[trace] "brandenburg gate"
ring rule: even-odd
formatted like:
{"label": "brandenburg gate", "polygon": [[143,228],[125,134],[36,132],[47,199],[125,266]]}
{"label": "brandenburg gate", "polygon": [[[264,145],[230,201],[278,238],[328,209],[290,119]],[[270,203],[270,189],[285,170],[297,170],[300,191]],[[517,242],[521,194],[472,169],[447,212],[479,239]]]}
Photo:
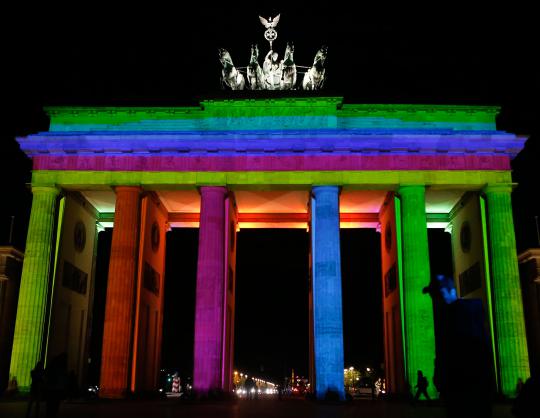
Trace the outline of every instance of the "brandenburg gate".
{"label": "brandenburg gate", "polygon": [[498,391],[511,396],[518,379],[530,375],[511,207],[512,184],[510,161],[523,147],[526,138],[496,129],[497,107],[474,106],[345,104],[341,97],[294,97],[267,99],[206,100],[197,107],[49,107],[50,130],[17,139],[22,149],[33,161],[32,188],[33,198],[14,335],[10,372],[24,391],[30,387],[30,372],[38,360],[67,352],[69,367],[83,380],[88,364],[97,238],[100,229],[113,226],[105,311],[99,396],[113,398],[156,388],[161,354],[166,232],[170,228],[199,227],[194,350],[194,389],[200,393],[232,389],[232,359],[234,336],[236,232],[242,228],[304,228],[310,232],[310,361],[312,389],[320,399],[331,389],[344,398],[340,228],[379,228],[381,235],[385,361],[388,391],[400,394],[415,386],[418,369],[430,379],[434,376],[435,338],[433,307],[430,296],[422,291],[431,281],[427,228],[444,228],[451,233],[455,285],[459,298],[480,298],[484,309]]}

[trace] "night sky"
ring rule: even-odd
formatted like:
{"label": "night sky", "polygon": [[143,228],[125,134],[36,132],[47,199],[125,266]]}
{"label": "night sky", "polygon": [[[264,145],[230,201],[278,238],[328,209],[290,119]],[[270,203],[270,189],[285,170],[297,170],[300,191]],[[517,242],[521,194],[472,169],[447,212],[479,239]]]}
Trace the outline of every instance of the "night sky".
{"label": "night sky", "polygon": [[[11,215],[15,215],[13,243],[23,249],[31,199],[25,183],[29,183],[31,164],[19,149],[13,137],[47,129],[47,119],[41,107],[49,105],[196,105],[200,99],[219,95],[220,65],[217,58],[218,47],[228,48],[237,67],[248,64],[250,43],[258,42],[263,57],[268,49],[257,15],[268,17],[281,13],[276,49],[282,57],[286,40],[295,42],[295,62],[309,66],[317,49],[324,44],[329,46],[327,94],[344,96],[347,103],[384,103],[483,104],[503,106],[497,128],[531,136],[523,152],[513,161],[514,181],[520,183],[513,196],[518,251],[538,244],[534,217],[539,214],[538,191],[540,71],[538,65],[538,26],[533,12],[512,4],[476,12],[448,2],[439,10],[394,10],[386,2],[379,9],[308,2],[293,8],[271,2],[272,8],[253,8],[254,3],[228,2],[218,9],[205,3],[183,10],[159,8],[147,3],[119,10],[97,5],[57,10],[48,6],[47,10],[12,10],[4,16],[8,23],[2,27],[2,118],[0,164],[3,191],[0,209],[0,244],[8,243]],[[308,236],[305,231],[246,230],[239,233],[237,305],[235,364],[248,372],[278,378],[293,368],[307,374],[307,272]],[[372,230],[351,230],[342,232],[345,350],[346,364],[363,365],[380,363],[383,357],[380,296],[379,235]],[[167,290],[163,364],[190,374],[192,347],[197,231],[188,229],[168,232]],[[433,270],[448,271],[448,237],[433,230],[430,234]],[[100,239],[106,249],[109,231]]]}

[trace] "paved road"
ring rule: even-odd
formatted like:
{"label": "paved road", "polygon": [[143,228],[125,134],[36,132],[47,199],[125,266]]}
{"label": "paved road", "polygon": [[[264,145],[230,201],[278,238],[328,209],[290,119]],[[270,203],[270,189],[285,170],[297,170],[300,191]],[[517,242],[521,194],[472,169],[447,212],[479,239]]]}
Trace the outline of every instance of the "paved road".
{"label": "paved road", "polygon": [[[153,417],[174,418],[178,417],[187,418],[269,418],[273,417],[288,418],[314,417],[319,418],[349,418],[358,417],[381,418],[444,418],[445,414],[441,407],[422,405],[414,407],[408,404],[390,403],[379,401],[355,401],[342,405],[334,405],[320,404],[300,399],[288,400],[240,400],[235,403],[183,403],[175,400],[157,401],[64,402],[61,407],[59,418],[143,418]],[[16,418],[25,416],[26,403],[22,401],[12,401],[2,400],[0,404],[0,418]],[[497,405],[494,409],[493,418],[512,418],[509,405]],[[40,416],[45,417],[44,404]]]}

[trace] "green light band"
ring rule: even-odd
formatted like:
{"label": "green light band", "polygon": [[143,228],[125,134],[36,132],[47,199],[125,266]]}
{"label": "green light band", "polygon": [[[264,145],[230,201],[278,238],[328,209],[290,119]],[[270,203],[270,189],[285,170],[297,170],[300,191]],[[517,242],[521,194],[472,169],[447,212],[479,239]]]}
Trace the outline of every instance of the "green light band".
{"label": "green light band", "polygon": [[52,311],[54,300],[55,290],[56,274],[58,265],[58,261],[59,251],[61,243],[61,237],[63,229],[63,220],[65,205],[66,198],[62,197],[59,202],[56,237],[53,269],[52,282],[49,289],[50,293],[49,302],[49,308],[47,328],[46,339],[45,343],[44,366],[48,365],[47,364],[48,358],[48,352],[50,331],[52,319]]}
{"label": "green light band", "polygon": [[298,189],[304,187],[307,191],[314,185],[336,185],[360,189],[368,187],[395,190],[402,184],[418,184],[452,186],[462,187],[467,186],[480,189],[487,183],[511,183],[511,171],[461,171],[457,170],[377,171],[318,171],[232,172],[153,172],[131,171],[72,171],[36,170],[32,176],[32,185],[55,185],[84,188],[90,186],[110,185],[141,186],[152,188],[166,187],[176,189],[203,186],[228,186],[232,188],[260,188],[266,190],[286,187]]}
{"label": "green light band", "polygon": [[490,330],[490,335],[492,350],[494,370],[494,374],[497,388],[499,388],[499,381],[497,359],[497,353],[495,341],[496,341],[494,326],[493,311],[492,297],[491,282],[489,256],[487,226],[485,204],[484,198],[480,194],[479,198],[482,229],[483,250],[484,264],[485,278],[488,309],[488,315]]}
{"label": "green light band", "polygon": [[[405,304],[403,296],[404,295],[403,280],[403,270],[402,249],[401,204],[399,198],[395,195],[394,201],[396,228],[397,257],[398,269],[399,295],[400,301],[400,307],[401,329],[402,334],[403,354],[407,353],[407,343],[405,323],[404,319],[405,317]],[[407,371],[407,356],[404,354],[404,370]]]}
{"label": "green light band", "polygon": [[117,130],[142,131],[156,129],[163,131],[170,130],[224,130],[233,126],[237,129],[252,129],[257,126],[265,126],[272,130],[277,126],[288,128],[292,126],[304,126],[311,129],[319,127],[374,128],[437,129],[496,130],[495,118],[499,111],[499,107],[477,106],[399,104],[343,104],[343,97],[311,97],[309,98],[292,98],[216,100],[205,100],[197,107],[52,107],[45,108],[51,120],[50,132],[60,132]]}

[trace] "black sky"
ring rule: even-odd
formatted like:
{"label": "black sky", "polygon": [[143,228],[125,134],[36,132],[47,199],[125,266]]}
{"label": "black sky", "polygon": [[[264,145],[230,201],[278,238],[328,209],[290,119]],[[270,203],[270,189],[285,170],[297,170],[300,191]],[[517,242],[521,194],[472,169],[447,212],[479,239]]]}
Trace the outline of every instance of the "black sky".
{"label": "black sky", "polygon": [[[23,248],[31,197],[25,186],[29,182],[31,164],[18,149],[14,136],[47,129],[47,119],[41,109],[47,105],[196,105],[200,99],[218,94],[220,65],[217,59],[217,47],[229,49],[236,66],[247,65],[250,43],[258,42],[263,54],[267,49],[257,15],[272,16],[281,13],[276,49],[282,56],[286,40],[295,42],[295,62],[308,66],[320,44],[329,45],[327,93],[343,96],[348,103],[425,103],[488,104],[502,106],[497,128],[530,135],[524,151],[513,161],[514,180],[520,184],[513,195],[518,250],[537,244],[533,217],[539,214],[538,195],[539,127],[539,108],[538,25],[535,13],[516,4],[505,3],[500,9],[491,2],[488,9],[476,10],[455,3],[439,4],[439,8],[416,9],[411,6],[397,10],[388,2],[376,8],[360,4],[354,7],[337,2],[312,2],[290,7],[274,1],[271,8],[256,8],[252,3],[226,2],[221,8],[202,2],[185,7],[129,3],[123,8],[91,3],[76,7],[47,6],[42,10],[25,5],[22,10],[6,11],[2,37],[2,119],[0,161],[3,195],[0,211],[0,243],[7,243],[11,216],[16,215],[14,243]],[[295,241],[289,258],[280,265],[250,256],[239,264],[238,312],[250,312],[256,308],[249,301],[258,300],[263,305],[273,298],[282,301],[275,309],[282,310],[296,303],[304,305],[302,278],[295,282],[290,295],[258,286],[253,272],[262,264],[269,267],[262,274],[277,280],[300,276],[307,266],[296,262],[304,259],[307,238],[294,232],[285,239],[277,232],[268,231],[253,235],[249,231],[240,233],[239,246],[271,245],[282,250]],[[169,233],[169,250],[185,255],[191,276],[181,287],[185,296],[194,291],[193,262],[196,256],[196,232],[185,231]],[[265,350],[253,356],[243,354],[259,332],[250,321],[237,319],[237,331],[247,336],[238,343],[237,359],[243,367],[274,369],[280,365],[261,362]],[[280,345],[294,337],[299,345],[306,339],[306,330],[298,325],[304,321],[305,309],[297,314],[293,305]],[[359,338],[346,346],[346,357],[357,363],[370,361],[382,354],[359,348]],[[344,286],[357,286],[353,279],[367,265],[353,255],[346,256],[355,266],[344,266]],[[359,231],[346,238],[358,248],[376,248],[378,237]],[[293,364],[303,361],[285,345],[266,348],[283,351],[282,362]],[[187,303],[179,303],[178,315],[188,318],[192,309]],[[361,299],[370,287],[352,289],[348,294]],[[345,332],[350,334],[352,316],[345,315]],[[264,329],[273,330],[277,323],[269,321]],[[357,320],[362,322],[367,312],[360,311]],[[190,343],[182,343],[187,356]],[[181,333],[193,332],[186,328]]]}

